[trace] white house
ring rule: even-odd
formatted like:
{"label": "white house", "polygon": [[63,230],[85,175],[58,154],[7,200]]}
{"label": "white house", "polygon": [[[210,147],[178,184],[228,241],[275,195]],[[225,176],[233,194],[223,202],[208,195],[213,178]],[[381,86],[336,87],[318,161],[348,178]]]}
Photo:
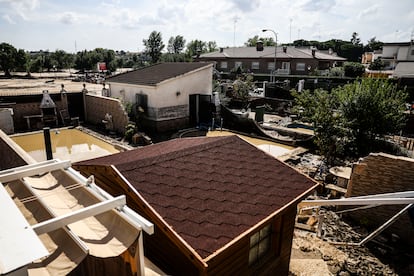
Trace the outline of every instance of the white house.
{"label": "white house", "polygon": [[212,93],[212,75],[213,65],[210,63],[186,63],[162,63],[124,73],[107,79],[106,83],[109,84],[109,93],[111,97],[118,98],[127,103],[132,104],[133,109],[143,111],[140,116],[140,123],[145,127],[157,131],[162,131],[181,128],[200,123],[201,118],[205,117],[207,112],[210,105]]}

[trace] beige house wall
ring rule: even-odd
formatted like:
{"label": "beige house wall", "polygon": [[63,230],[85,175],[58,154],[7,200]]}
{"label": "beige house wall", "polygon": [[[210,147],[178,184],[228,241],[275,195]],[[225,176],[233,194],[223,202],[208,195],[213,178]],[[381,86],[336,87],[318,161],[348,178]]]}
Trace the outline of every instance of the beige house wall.
{"label": "beige house wall", "polygon": [[106,112],[112,116],[114,131],[124,135],[125,127],[129,121],[128,115],[126,112],[122,103],[119,99],[104,97],[96,95],[86,94],[85,97],[87,118],[86,121],[91,124],[100,125],[105,118]]}
{"label": "beige house wall", "polygon": [[[414,159],[380,153],[372,153],[354,165],[350,181],[348,185],[347,197],[361,196],[365,195],[397,192],[410,191],[414,191]],[[362,224],[375,228],[382,224],[406,206],[404,205],[390,205],[376,207],[365,210],[356,211],[351,213],[351,217],[357,220]],[[389,233],[395,233],[401,237],[404,241],[414,244],[414,226],[411,222],[408,213],[405,213],[389,228],[385,231]]]}
{"label": "beige house wall", "polygon": [[145,127],[158,131],[162,131],[181,128],[188,126],[190,113],[189,102],[190,95],[199,94],[212,95],[212,74],[213,66],[211,65],[187,73],[183,75],[163,81],[155,86],[123,84],[108,81],[110,89],[110,94],[112,98],[116,98],[125,103],[126,102],[136,104],[136,94],[142,94],[147,95],[147,108],[145,116],[142,120],[141,124]]}

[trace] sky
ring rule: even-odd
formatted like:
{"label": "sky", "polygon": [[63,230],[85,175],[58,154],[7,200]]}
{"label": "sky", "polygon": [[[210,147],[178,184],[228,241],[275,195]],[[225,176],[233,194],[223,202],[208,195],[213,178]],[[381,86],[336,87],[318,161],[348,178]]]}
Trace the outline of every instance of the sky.
{"label": "sky", "polygon": [[255,36],[276,38],[272,32],[263,33],[261,29],[270,29],[277,33],[277,43],[286,43],[299,39],[325,41],[333,38],[337,39],[350,40],[354,31],[358,33],[362,43],[366,44],[369,39],[374,37],[382,42],[407,42],[414,38],[414,0],[237,0],[69,0],[0,0],[0,42],[6,42],[19,49],[30,51],[45,50],[54,51],[58,49],[73,53],[78,51],[99,48],[136,52],[144,50],[143,39],[147,39],[152,31],[160,32],[166,45],[171,36],[182,35],[188,44],[191,40],[215,41],[219,47],[242,46],[250,38]]}

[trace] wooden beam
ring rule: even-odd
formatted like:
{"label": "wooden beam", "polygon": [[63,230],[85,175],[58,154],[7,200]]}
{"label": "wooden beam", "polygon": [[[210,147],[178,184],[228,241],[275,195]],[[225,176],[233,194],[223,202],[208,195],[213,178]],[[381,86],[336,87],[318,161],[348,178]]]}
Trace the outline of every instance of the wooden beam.
{"label": "wooden beam", "polygon": [[126,204],[126,199],[124,195],[112,199],[92,205],[65,215],[58,217],[53,218],[43,222],[33,225],[32,228],[38,235],[52,231],[63,227],[67,225],[89,217],[97,215],[105,212],[117,207],[120,207]]}
{"label": "wooden beam", "polygon": [[322,200],[304,200],[299,203],[299,207],[306,206],[336,206],[343,205],[341,206],[352,205],[390,205],[409,204],[414,203],[414,198],[356,198],[358,199],[352,198],[342,198],[344,199]]}
{"label": "wooden beam", "polygon": [[66,169],[70,167],[71,163],[69,160],[63,161],[56,159],[51,160],[34,164],[18,167],[12,169],[0,171],[0,182],[4,183],[25,177],[29,176],[38,175],[55,170],[62,169]]}
{"label": "wooden beam", "polygon": [[[116,209],[122,217],[132,225],[137,228],[144,230],[147,234],[152,235],[154,232],[154,224],[150,222],[146,219],[125,205],[121,208]],[[92,192],[94,196],[101,200],[106,200],[111,199],[114,197],[108,193],[104,190],[95,184],[93,175],[88,178],[86,178],[77,171],[72,168],[68,168],[67,172],[78,181],[82,183],[86,183],[86,188],[88,188],[88,191]]]}

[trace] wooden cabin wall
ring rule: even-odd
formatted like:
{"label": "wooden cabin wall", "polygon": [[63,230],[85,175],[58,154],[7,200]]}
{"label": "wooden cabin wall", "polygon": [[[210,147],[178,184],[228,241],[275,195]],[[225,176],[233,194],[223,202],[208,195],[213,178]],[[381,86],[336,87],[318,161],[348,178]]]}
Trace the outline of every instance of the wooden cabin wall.
{"label": "wooden cabin wall", "polygon": [[243,238],[209,261],[205,275],[288,275],[291,250],[294,225],[296,213],[296,206],[291,206],[283,212],[277,215],[271,220],[274,228],[276,230],[272,239],[272,248],[268,256],[265,256],[263,261],[259,264],[249,266],[250,235]]}
{"label": "wooden cabin wall", "polygon": [[122,195],[126,195],[127,205],[135,211],[150,221],[155,225],[153,235],[144,234],[144,248],[145,256],[150,259],[153,263],[166,273],[170,275],[200,275],[201,269],[196,264],[195,256],[187,256],[185,252],[169,237],[173,234],[167,235],[170,230],[166,228],[162,230],[159,228],[161,224],[157,223],[159,219],[153,216],[150,211],[137,197],[134,191],[128,189],[119,176],[115,174],[110,167],[94,166],[76,166],[76,163],[73,167],[77,170],[81,171],[84,176],[94,175],[96,184],[109,193],[114,196]]}

